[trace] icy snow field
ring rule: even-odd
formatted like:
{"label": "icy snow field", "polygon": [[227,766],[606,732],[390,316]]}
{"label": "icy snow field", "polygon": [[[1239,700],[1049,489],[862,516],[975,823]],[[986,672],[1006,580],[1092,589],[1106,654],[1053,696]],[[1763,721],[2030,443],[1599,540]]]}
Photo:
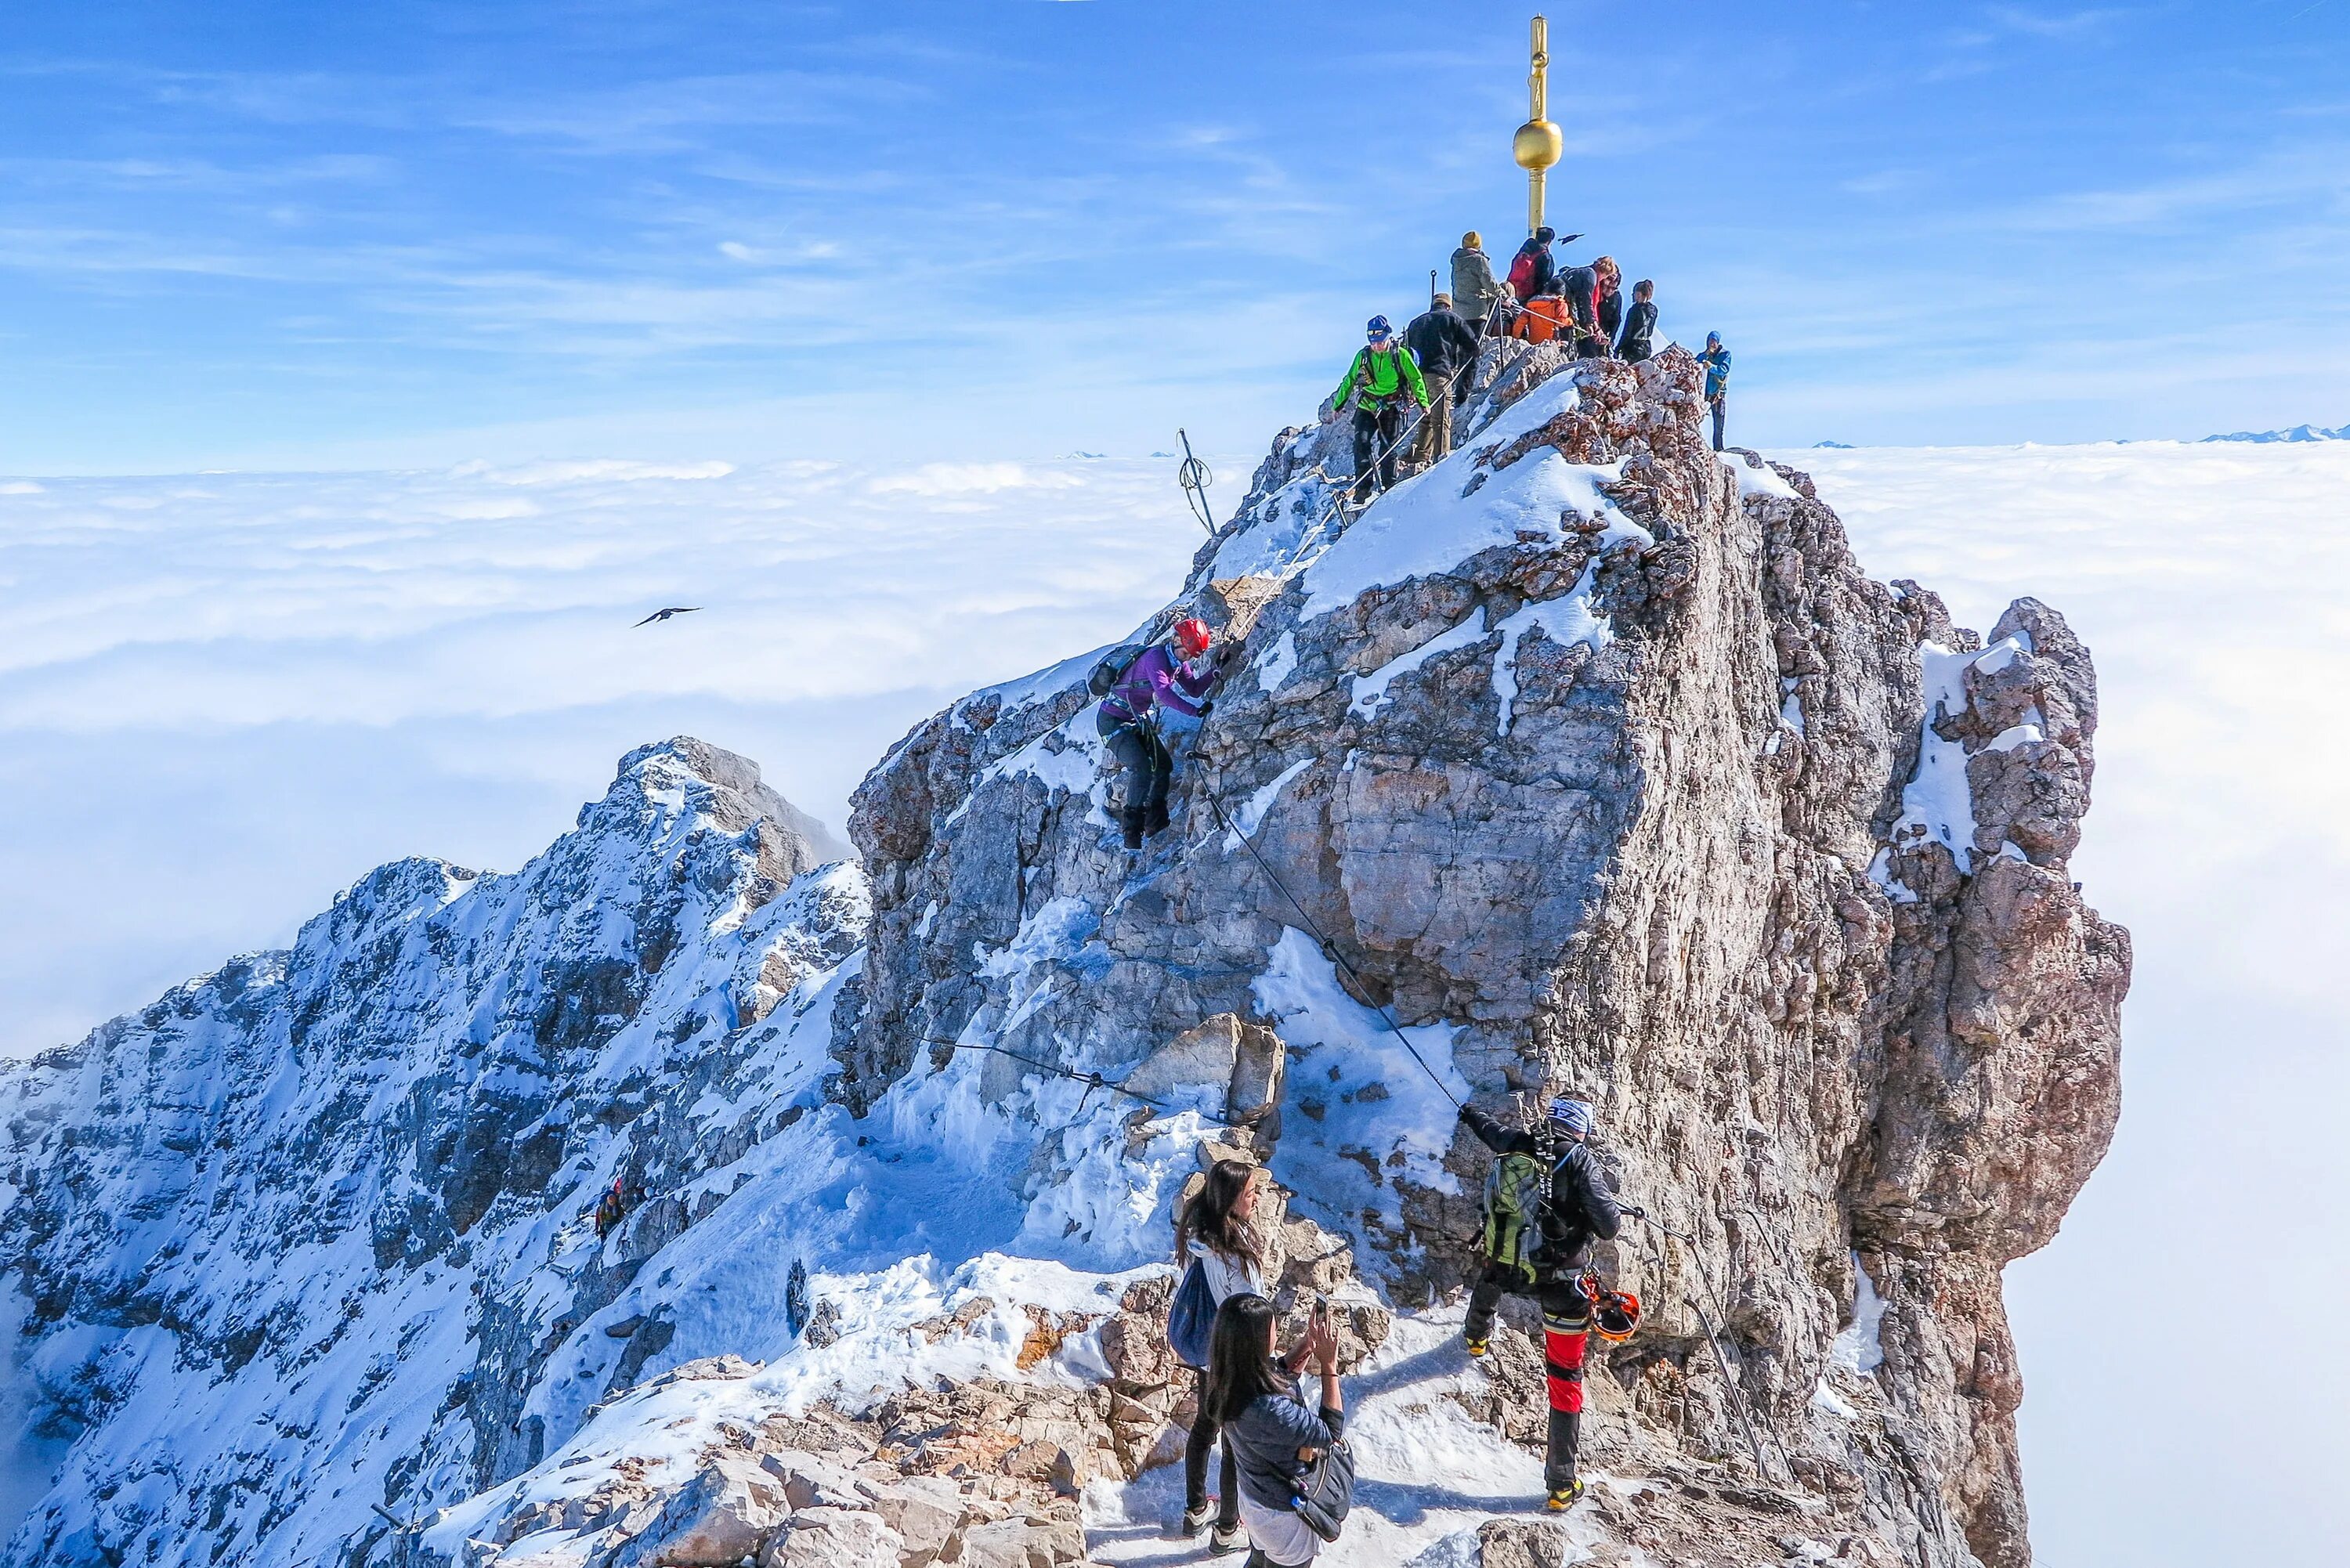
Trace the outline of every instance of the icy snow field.
{"label": "icy snow field", "polygon": [[[907,726],[951,697],[1118,637],[1164,599],[1199,540],[1161,461],[855,470],[814,463],[745,470],[567,462],[429,473],[0,481],[0,1050],[53,1044],[238,950],[278,942],[350,877],[407,852],[510,868],[546,844],[634,743],[686,731],[756,757],[782,791],[838,828],[853,782]],[[2046,1563],[2337,1561],[2350,1375],[2330,1346],[2350,1255],[2330,1199],[2350,1182],[2336,1107],[2350,1099],[2350,1043],[2329,992],[2349,956],[2340,894],[2350,862],[2350,626],[2335,590],[2350,564],[2350,446],[2147,446],[1800,452],[1877,576],[1916,576],[1978,628],[2024,591],[2059,606],[2096,651],[2104,691],[2096,806],[2078,865],[2098,905],[2134,928],[2139,961],[2127,1032],[2128,1107],[2115,1151],[2052,1251],[2016,1268],[2012,1293],[2031,1389],[2023,1417],[2037,1538]],[[1473,1476],[1497,1498],[1530,1490],[1531,1466],[1441,1417],[1440,1322],[1412,1325],[1352,1390],[1380,1516],[1350,1537],[1346,1562],[1399,1563],[1487,1506],[1409,1478]],[[1152,1561],[1164,1471],[1128,1497],[1095,1500],[1122,1556]],[[2206,1365],[2192,1282],[2208,1267],[2256,1314],[2212,1324],[2243,1355]],[[629,623],[669,603],[708,607],[641,631]],[[1248,464],[1223,462],[1219,510],[1236,504]]]}

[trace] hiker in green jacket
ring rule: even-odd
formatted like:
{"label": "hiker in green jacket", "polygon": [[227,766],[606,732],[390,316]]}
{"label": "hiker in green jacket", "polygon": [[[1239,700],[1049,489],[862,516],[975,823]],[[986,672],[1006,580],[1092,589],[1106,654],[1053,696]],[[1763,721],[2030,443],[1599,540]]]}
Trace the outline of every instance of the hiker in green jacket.
{"label": "hiker in green jacket", "polygon": [[1356,500],[1367,499],[1376,472],[1377,489],[1381,492],[1394,485],[1405,396],[1425,410],[1430,400],[1420,369],[1409,349],[1397,341],[1388,317],[1375,315],[1367,325],[1367,345],[1357,354],[1335,393],[1326,421],[1336,419],[1351,397],[1355,399],[1353,434]]}

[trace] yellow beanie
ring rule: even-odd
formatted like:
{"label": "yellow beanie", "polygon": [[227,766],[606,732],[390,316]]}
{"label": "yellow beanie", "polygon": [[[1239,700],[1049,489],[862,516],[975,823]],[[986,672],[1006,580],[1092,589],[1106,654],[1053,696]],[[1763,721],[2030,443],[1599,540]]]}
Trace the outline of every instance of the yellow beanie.
{"label": "yellow beanie", "polygon": [[1482,248],[1482,234],[1474,230],[1465,233],[1461,243],[1464,247],[1473,249]]}

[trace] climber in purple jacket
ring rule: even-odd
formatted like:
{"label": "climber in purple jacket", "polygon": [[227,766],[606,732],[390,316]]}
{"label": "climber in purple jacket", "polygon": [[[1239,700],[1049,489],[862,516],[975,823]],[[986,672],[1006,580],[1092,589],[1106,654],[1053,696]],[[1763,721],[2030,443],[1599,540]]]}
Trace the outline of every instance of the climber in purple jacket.
{"label": "climber in purple jacket", "polygon": [[1187,617],[1174,626],[1172,645],[1152,644],[1131,662],[1097,709],[1097,725],[1124,773],[1120,818],[1126,848],[1140,849],[1145,834],[1156,834],[1170,824],[1167,799],[1174,762],[1160,732],[1162,721],[1172,730],[1195,727],[1221,670],[1207,656],[1212,637],[1203,620]]}

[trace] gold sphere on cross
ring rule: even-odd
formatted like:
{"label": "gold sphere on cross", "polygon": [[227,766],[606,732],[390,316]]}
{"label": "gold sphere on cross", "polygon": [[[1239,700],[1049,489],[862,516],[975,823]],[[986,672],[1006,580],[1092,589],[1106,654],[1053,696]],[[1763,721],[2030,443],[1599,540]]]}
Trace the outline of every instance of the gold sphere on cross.
{"label": "gold sphere on cross", "polygon": [[1559,162],[1563,154],[1563,136],[1559,126],[1546,119],[1533,119],[1518,128],[1513,137],[1513,152],[1514,160],[1520,167],[1530,171],[1546,171]]}

